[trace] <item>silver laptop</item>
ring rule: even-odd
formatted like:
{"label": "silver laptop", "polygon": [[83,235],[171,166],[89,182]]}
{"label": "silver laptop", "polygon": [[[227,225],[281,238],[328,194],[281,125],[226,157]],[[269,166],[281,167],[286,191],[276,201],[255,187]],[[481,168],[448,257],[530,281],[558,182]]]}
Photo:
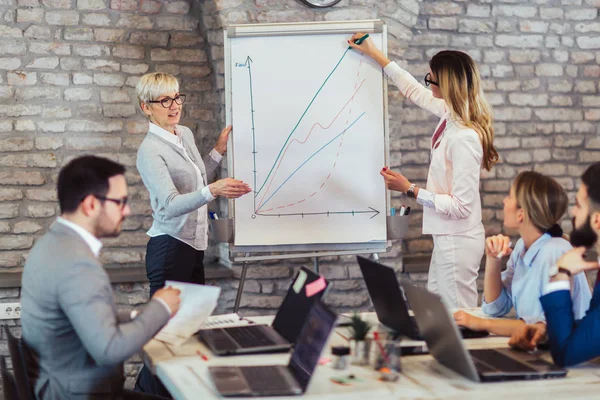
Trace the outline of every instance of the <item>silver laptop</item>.
{"label": "silver laptop", "polygon": [[400,282],[405,294],[411,306],[419,329],[426,342],[430,352],[438,362],[469,379],[478,382],[543,379],[564,377],[568,372],[534,355],[505,348],[474,350],[467,351],[463,344],[455,321],[438,296],[406,282]]}
{"label": "silver laptop", "polygon": [[337,315],[318,300],[312,307],[296,344],[288,365],[254,366],[245,366],[241,367],[229,366],[209,367],[209,373],[220,395],[226,397],[251,396],[272,396],[301,395],[306,391],[311,378],[318,363],[321,354],[335,325]]}

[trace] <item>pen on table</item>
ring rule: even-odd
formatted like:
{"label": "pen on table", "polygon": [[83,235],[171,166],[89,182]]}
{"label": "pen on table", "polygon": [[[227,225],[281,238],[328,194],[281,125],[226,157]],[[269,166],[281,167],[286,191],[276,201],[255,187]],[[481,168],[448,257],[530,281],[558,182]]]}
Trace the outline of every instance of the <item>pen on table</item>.
{"label": "pen on table", "polygon": [[409,215],[411,208],[412,207],[408,206],[405,211],[404,213],[405,217],[407,215]]}
{"label": "pen on table", "polygon": [[340,336],[345,340],[349,342],[350,340],[350,339],[336,330],[334,332]]}
{"label": "pen on table", "polygon": [[201,350],[196,350],[196,354],[201,357],[204,361],[208,361],[209,360],[208,357],[201,352],[199,351]]}
{"label": "pen on table", "polygon": [[393,206],[391,209],[390,207],[390,216],[395,216],[396,210]]}
{"label": "pen on table", "polygon": [[[363,44],[361,43],[369,37],[369,34],[365,34],[365,35],[358,39],[354,40],[354,43],[358,45]],[[347,47],[350,49],[351,49],[351,46]]]}
{"label": "pen on table", "polygon": [[[504,255],[505,252],[500,252],[499,254],[498,252],[497,259],[501,259]],[[512,242],[509,242],[507,248],[507,249],[512,247]]]}

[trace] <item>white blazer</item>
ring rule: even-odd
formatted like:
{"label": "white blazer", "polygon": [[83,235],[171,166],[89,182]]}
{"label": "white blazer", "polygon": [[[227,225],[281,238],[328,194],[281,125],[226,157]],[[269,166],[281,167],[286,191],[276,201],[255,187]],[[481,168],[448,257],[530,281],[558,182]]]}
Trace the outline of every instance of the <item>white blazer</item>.
{"label": "white blazer", "polygon": [[439,142],[439,146],[431,151],[429,172],[425,190],[420,187],[417,203],[424,205],[423,216],[423,234],[442,235],[463,233],[478,226],[481,222],[482,217],[480,191],[480,178],[483,155],[483,148],[477,132],[452,119],[451,114],[444,100],[433,97],[432,92],[419,83],[411,74],[398,66],[394,61],[383,69],[404,96],[420,107],[429,111],[441,118],[435,132],[444,119],[448,122]]}

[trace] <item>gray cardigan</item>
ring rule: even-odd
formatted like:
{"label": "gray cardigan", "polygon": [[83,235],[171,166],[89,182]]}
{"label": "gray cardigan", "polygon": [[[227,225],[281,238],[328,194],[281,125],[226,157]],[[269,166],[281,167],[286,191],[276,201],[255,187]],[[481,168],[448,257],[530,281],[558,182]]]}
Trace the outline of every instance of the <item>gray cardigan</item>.
{"label": "gray cardigan", "polygon": [[[198,189],[196,172],[181,150],[152,132],[148,132],[138,151],[136,165],[144,184],[149,192],[152,211],[154,229],[169,235],[195,247],[196,232],[207,234],[207,227],[198,227],[197,210],[214,199],[207,188]],[[177,126],[178,131],[182,133],[182,140],[189,156],[200,169],[204,183],[207,184],[207,174],[212,174],[218,165],[217,161],[208,156],[203,161],[199,153],[191,130],[187,127]]]}

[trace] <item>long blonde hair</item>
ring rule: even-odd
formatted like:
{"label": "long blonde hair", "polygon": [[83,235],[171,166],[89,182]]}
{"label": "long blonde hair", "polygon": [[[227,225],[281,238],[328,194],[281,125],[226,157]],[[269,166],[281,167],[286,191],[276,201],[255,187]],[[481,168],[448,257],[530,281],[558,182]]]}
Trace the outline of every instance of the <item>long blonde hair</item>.
{"label": "long blonde hair", "polygon": [[517,202],[517,206],[523,209],[527,218],[539,231],[543,233],[547,232],[554,236],[558,237],[562,236],[562,230],[558,224],[561,219],[567,210],[569,201],[566,193],[562,186],[553,178],[534,171],[522,171],[515,179],[512,186]]}
{"label": "long blonde hair", "polygon": [[431,70],[437,79],[442,96],[450,108],[452,116],[466,126],[476,131],[480,138],[483,149],[483,157],[482,166],[489,171],[498,162],[499,157],[493,143],[494,133],[491,108],[485,98],[481,86],[481,79],[477,66],[469,55],[460,51],[444,50],[433,56],[429,63]]}

